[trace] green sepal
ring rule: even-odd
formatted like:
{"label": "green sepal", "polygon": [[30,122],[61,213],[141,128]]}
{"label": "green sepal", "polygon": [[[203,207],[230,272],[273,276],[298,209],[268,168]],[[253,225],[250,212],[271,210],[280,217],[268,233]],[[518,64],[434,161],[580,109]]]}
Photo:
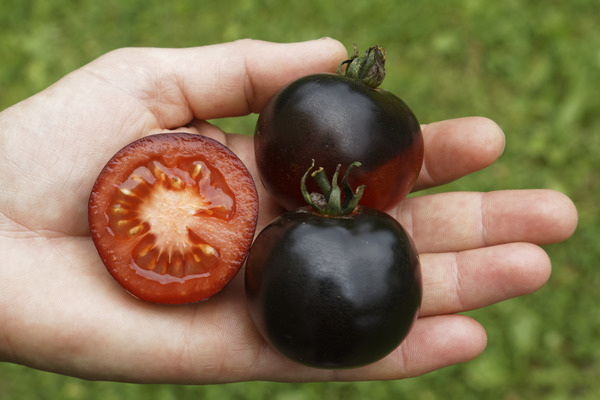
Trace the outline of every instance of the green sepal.
{"label": "green sepal", "polygon": [[[319,168],[315,171],[311,173],[314,167],[314,159],[310,167],[301,178],[301,191],[305,200],[317,213],[327,216],[342,216],[352,214],[359,203],[365,189],[365,185],[359,186],[355,193],[352,189],[348,182],[348,176],[351,170],[355,167],[359,167],[362,163],[358,162],[351,163],[342,179],[342,189],[338,183],[339,172],[342,165],[338,165],[330,183],[323,168]],[[306,180],[309,174],[315,179],[322,193],[308,193],[306,186]]]}
{"label": "green sepal", "polygon": [[[354,44],[354,51],[350,59],[342,61],[337,68],[337,74],[343,76],[359,81],[372,88],[380,86],[385,77],[385,64],[386,54],[384,49],[377,45],[370,47],[363,56],[359,56],[357,44]],[[346,65],[345,70],[342,68]]]}

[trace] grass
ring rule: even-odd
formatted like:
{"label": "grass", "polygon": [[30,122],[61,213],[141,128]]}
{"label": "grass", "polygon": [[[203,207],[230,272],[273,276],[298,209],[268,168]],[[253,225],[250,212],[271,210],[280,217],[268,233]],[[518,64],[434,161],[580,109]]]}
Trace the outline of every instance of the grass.
{"label": "grass", "polygon": [[[437,190],[487,190],[521,188],[550,188],[562,191],[574,200],[581,214],[577,233],[566,243],[546,247],[555,267],[550,281],[540,292],[469,313],[486,327],[489,337],[488,349],[476,360],[409,380],[386,382],[287,384],[259,382],[209,386],[136,385],[83,381],[10,364],[0,364],[0,399],[201,399],[208,398],[247,399],[342,399],[399,398],[424,399],[597,399],[600,395],[600,314],[596,311],[600,302],[600,275],[595,267],[600,255],[600,185],[600,95],[600,31],[596,28],[600,5],[596,0],[556,1],[431,1],[410,2],[374,0],[363,2],[308,0],[292,3],[270,0],[170,1],[0,0],[0,110],[45,88],[70,71],[115,48],[129,46],[185,47],[223,42],[245,37],[284,42],[330,36],[342,40],[350,51],[353,41],[363,48],[377,42],[388,51],[388,76],[383,86],[407,101],[423,123],[468,115],[485,115],[497,121],[508,136],[505,153],[495,165]],[[212,121],[227,130],[251,134],[255,116]]]}

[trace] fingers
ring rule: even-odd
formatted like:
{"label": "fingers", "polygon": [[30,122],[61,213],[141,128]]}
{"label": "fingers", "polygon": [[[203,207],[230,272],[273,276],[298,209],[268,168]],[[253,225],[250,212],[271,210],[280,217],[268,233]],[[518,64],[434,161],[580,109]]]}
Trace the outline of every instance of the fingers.
{"label": "fingers", "polygon": [[472,117],[444,121],[433,123],[422,127],[425,145],[424,160],[420,174],[413,190],[414,191],[450,182],[461,177],[484,168],[493,163],[503,152],[505,141],[504,134],[498,125],[490,119],[479,117]]}
{"label": "fingers", "polygon": [[420,253],[434,253],[458,251],[512,242],[528,242],[542,245],[559,242],[569,237],[573,232],[577,224],[577,212],[571,200],[561,193],[549,190],[508,190],[483,193],[452,192],[427,196],[409,198],[402,202],[393,214],[411,234]]}
{"label": "fingers", "polygon": [[311,73],[335,71],[337,64],[347,58],[347,53],[343,45],[335,40],[326,38],[307,42],[282,44],[250,40],[245,40],[210,46],[182,49],[122,49],[109,53],[87,67],[91,71],[135,97],[149,109],[163,129],[171,129],[184,126],[194,118],[202,120],[242,115],[260,111],[268,99],[282,86],[294,79]]}
{"label": "fingers", "polygon": [[246,379],[263,379],[285,381],[351,381],[384,380],[397,379],[418,376],[434,370],[473,359],[483,351],[487,342],[485,331],[476,321],[461,315],[446,315],[434,317],[421,318],[416,322],[406,339],[396,350],[379,362],[360,368],[341,370],[324,370],[304,367],[285,359],[270,348],[265,348],[257,362],[248,372],[253,375]]}
{"label": "fingers", "polygon": [[422,316],[462,312],[482,307],[515,297],[531,293],[537,290],[547,282],[551,271],[551,262],[546,253],[538,246],[527,243],[513,243],[457,253],[425,254],[421,256],[424,290],[424,296],[420,312]]}
{"label": "fingers", "polygon": [[420,318],[400,347],[380,362],[369,366],[353,370],[339,371],[332,375],[335,380],[371,380],[394,379],[417,376],[452,365],[472,360],[483,352],[487,343],[487,336],[482,326],[470,318],[460,315],[445,315],[433,317]]}

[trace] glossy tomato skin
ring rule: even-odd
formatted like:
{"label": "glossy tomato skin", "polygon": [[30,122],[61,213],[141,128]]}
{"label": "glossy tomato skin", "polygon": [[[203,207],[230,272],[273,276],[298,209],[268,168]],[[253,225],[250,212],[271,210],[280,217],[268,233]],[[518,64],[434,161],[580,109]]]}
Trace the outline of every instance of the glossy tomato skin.
{"label": "glossy tomato skin", "polygon": [[[424,150],[421,128],[414,114],[402,100],[391,93],[381,89],[373,89],[353,79],[331,74],[318,74],[305,77],[293,82],[276,93],[265,106],[258,119],[255,131],[255,153],[261,180],[268,192],[287,210],[305,205],[298,183],[313,159],[316,165],[324,168],[327,175],[331,177],[337,165],[347,166],[356,161],[362,162],[362,167],[350,177],[350,183],[354,188],[366,183],[366,189],[360,204],[385,211],[403,199],[411,190],[421,169]],[[309,192],[315,191],[316,187],[312,181],[309,185]]]}
{"label": "glossy tomato skin", "polygon": [[359,207],[351,217],[323,217],[306,208],[286,212],[265,228],[255,240],[246,262],[245,283],[250,313],[256,325],[266,340],[287,357],[305,365],[321,368],[348,368],[362,366],[381,359],[397,347],[407,334],[417,316],[422,296],[422,288],[419,258],[411,239],[399,223],[385,213],[369,208]]}
{"label": "glossy tomato skin", "polygon": [[90,234],[102,261],[113,278],[135,297],[155,303],[172,304],[192,303],[202,301],[216,294],[230,282],[242,266],[254,236],[258,213],[258,198],[254,181],[242,161],[221,143],[201,135],[182,133],[166,133],[147,136],[127,145],[111,158],[100,173],[92,189],[88,205]]}

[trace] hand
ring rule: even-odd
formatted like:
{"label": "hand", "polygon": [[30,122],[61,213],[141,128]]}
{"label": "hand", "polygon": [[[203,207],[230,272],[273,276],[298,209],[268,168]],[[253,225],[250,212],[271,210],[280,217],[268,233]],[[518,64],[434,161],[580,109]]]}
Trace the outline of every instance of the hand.
{"label": "hand", "polygon": [[[185,131],[211,136],[231,147],[255,175],[252,138],[224,133],[204,120],[259,112],[271,95],[285,83],[309,73],[331,71],[348,55],[341,44],[330,39],[294,44],[274,44],[246,40],[220,45],[186,49],[123,49],[111,52],[70,74],[46,90],[0,113],[0,175],[2,179],[0,194],[0,359],[82,378],[141,382],[211,383],[260,379],[290,381],[392,379],[413,376],[471,359],[483,351],[487,338],[481,326],[470,318],[454,314],[534,291],[544,284],[550,274],[550,261],[539,245],[565,240],[575,230],[577,215],[571,200],[556,192],[540,190],[481,193],[447,193],[406,199],[392,212],[412,235],[421,254],[424,283],[424,296],[420,318],[403,344],[386,359],[364,368],[338,371],[312,369],[291,363],[266,345],[255,329],[245,309],[242,272],[220,294],[200,304],[173,307],[145,303],[127,294],[109,275],[100,260],[87,231],[87,201],[94,180],[106,161],[121,147],[142,136],[168,131]],[[503,132],[492,121],[482,118],[467,118],[424,125],[426,157],[416,189],[442,184],[487,166],[501,154],[504,144]],[[255,174],[261,202],[258,231],[281,211],[263,190]]]}

